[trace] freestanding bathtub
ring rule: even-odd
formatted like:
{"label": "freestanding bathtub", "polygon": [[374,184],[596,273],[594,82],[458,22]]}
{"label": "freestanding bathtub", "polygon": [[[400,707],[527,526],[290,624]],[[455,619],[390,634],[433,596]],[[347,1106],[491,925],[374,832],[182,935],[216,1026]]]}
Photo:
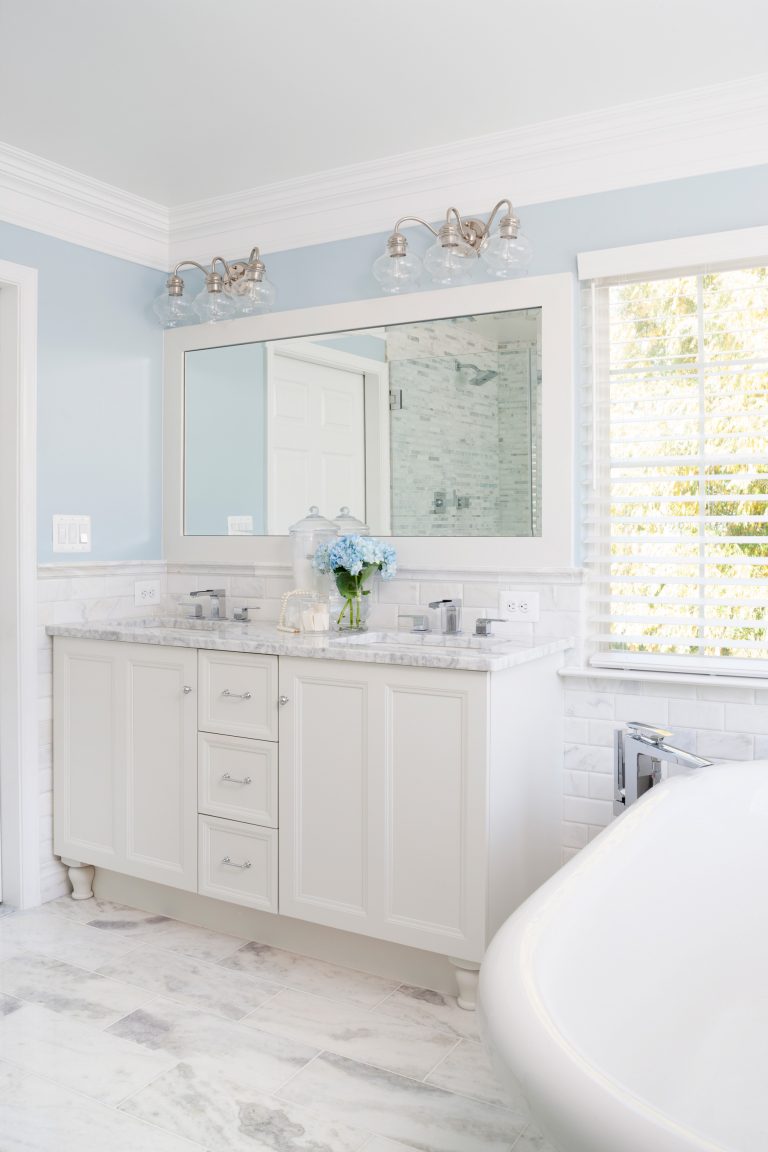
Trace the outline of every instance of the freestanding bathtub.
{"label": "freestanding bathtub", "polygon": [[538,1122],[559,1152],[768,1152],[768,760],[734,765],[714,765],[674,777],[655,787],[535,893],[502,926],[491,945],[480,972],[480,1000],[485,1030],[500,1072],[521,1087]]}

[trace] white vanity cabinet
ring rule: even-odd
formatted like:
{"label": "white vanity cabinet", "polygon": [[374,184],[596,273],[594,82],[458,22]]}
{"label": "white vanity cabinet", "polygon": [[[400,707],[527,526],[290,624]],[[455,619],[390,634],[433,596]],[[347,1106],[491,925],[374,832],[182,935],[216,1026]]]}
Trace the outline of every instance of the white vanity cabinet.
{"label": "white vanity cabinet", "polygon": [[54,850],[63,857],[191,891],[197,889],[197,782],[194,770],[197,738],[197,651],[184,648],[78,639],[57,638],[54,648]]}
{"label": "white vanity cabinet", "polygon": [[56,635],[54,653],[55,850],[69,863],[92,865],[231,903],[430,951],[476,967],[496,927],[558,866],[562,730],[557,669],[564,655],[560,649],[494,672],[331,657],[234,651]]}

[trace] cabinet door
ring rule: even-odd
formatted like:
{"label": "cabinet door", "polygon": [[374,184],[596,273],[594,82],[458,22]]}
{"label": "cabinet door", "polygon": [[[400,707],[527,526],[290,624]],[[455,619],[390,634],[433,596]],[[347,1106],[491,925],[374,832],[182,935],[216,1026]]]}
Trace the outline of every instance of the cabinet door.
{"label": "cabinet door", "polygon": [[187,648],[125,644],[126,671],[125,688],[126,730],[125,737],[125,873],[193,891],[197,888],[197,737],[196,714],[197,652]]}
{"label": "cabinet door", "polygon": [[57,637],[54,644],[54,851],[59,855],[120,871],[123,865],[124,840],[117,816],[121,786],[122,743],[121,688],[124,667],[119,644]]}
{"label": "cabinet door", "polygon": [[56,853],[111,870],[190,890],[196,890],[196,829],[197,825],[196,714],[197,656],[194,650],[117,642],[56,638],[54,646],[54,845]]}
{"label": "cabinet door", "polygon": [[368,719],[370,687],[366,665],[280,657],[280,694],[288,700],[280,709],[279,805],[280,809],[280,884],[279,909],[282,914],[355,931],[365,932],[372,918],[368,846],[368,798],[373,756]]}
{"label": "cabinet door", "polygon": [[288,698],[280,719],[280,913],[467,959],[479,959],[483,953],[486,903],[487,675],[480,673],[281,658],[280,693]]}
{"label": "cabinet door", "polygon": [[381,937],[465,959],[480,960],[484,950],[487,878],[487,677],[484,673],[397,667],[376,665],[376,709],[371,718],[372,734],[380,751],[376,789],[371,791],[372,819],[371,850],[377,854],[370,867],[381,885]]}

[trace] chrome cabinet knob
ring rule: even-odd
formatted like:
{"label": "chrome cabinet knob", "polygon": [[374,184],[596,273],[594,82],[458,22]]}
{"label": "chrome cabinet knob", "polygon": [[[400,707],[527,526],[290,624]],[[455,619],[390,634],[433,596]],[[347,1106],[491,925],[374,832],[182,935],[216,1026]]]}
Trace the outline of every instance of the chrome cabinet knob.
{"label": "chrome cabinet knob", "polygon": [[279,695],[279,706],[286,706],[289,702],[289,698],[285,695]]}
{"label": "chrome cabinet knob", "polygon": [[186,695],[190,694],[193,690],[192,687],[188,685],[184,685],[183,688],[183,693]]}

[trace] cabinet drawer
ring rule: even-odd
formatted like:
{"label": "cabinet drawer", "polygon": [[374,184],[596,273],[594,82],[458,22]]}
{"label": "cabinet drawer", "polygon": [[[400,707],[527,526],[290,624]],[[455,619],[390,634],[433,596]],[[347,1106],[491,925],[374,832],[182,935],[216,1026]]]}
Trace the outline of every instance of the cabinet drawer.
{"label": "cabinet drawer", "polygon": [[201,813],[276,828],[278,824],[278,744],[225,735],[199,733],[198,738],[198,805]]}
{"label": "cabinet drawer", "polygon": [[199,816],[199,893],[221,900],[277,913],[278,907],[277,863],[278,835],[276,830],[256,827],[248,824],[206,816]]}
{"label": "cabinet drawer", "polygon": [[201,730],[270,741],[277,741],[278,717],[278,670],[277,657],[223,652],[199,651],[199,726]]}

